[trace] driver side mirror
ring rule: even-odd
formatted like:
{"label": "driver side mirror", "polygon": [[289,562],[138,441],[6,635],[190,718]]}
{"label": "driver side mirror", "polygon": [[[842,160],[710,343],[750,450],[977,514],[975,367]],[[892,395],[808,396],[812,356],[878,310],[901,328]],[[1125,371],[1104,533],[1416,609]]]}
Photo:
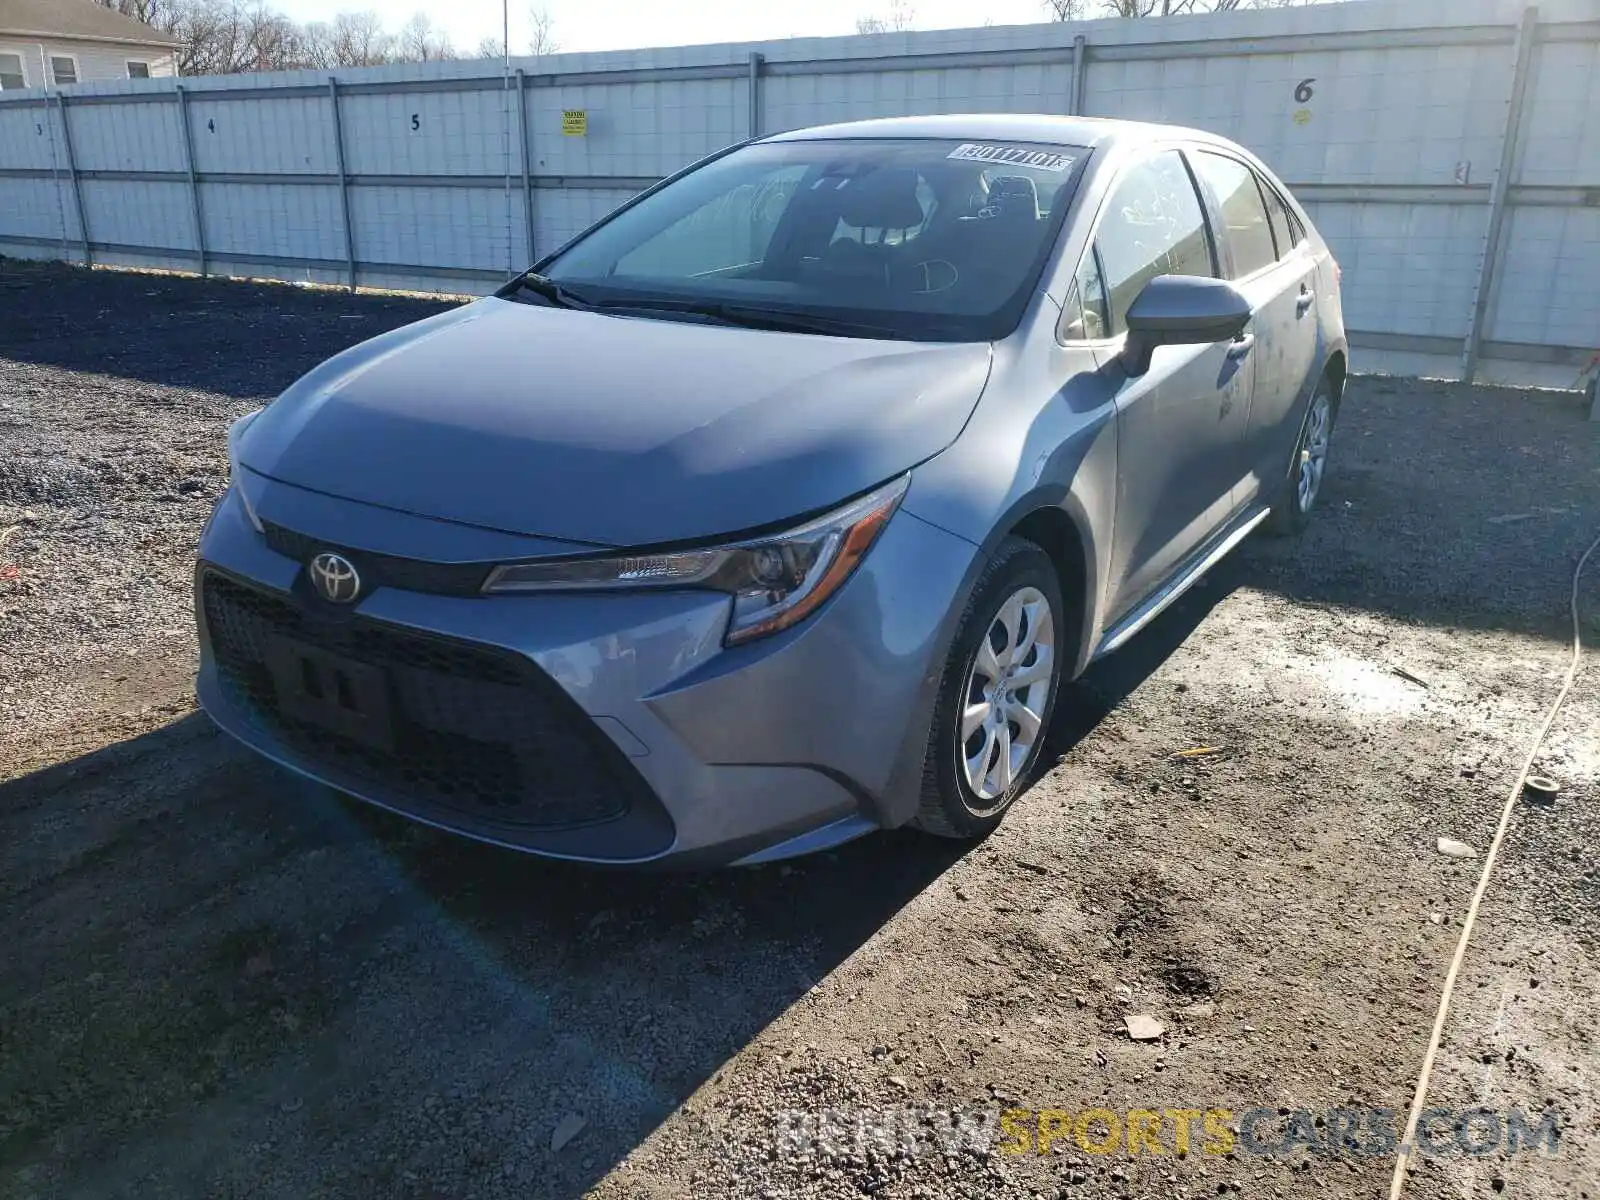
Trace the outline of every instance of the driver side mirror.
{"label": "driver side mirror", "polygon": [[1226,281],[1193,276],[1161,275],[1149,281],[1135,298],[1125,317],[1127,336],[1121,362],[1128,375],[1137,377],[1147,372],[1154,349],[1162,345],[1206,344],[1233,338],[1243,331],[1253,314],[1246,298]]}

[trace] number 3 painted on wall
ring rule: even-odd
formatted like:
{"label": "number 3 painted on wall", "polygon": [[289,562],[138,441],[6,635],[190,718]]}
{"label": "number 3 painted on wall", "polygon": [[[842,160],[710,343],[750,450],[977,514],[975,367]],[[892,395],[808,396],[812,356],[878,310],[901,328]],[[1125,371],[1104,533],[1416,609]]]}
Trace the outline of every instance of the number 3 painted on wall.
{"label": "number 3 painted on wall", "polygon": [[1315,77],[1310,77],[1299,82],[1294,91],[1294,99],[1301,104],[1309,102],[1314,94],[1311,86],[1315,81]]}

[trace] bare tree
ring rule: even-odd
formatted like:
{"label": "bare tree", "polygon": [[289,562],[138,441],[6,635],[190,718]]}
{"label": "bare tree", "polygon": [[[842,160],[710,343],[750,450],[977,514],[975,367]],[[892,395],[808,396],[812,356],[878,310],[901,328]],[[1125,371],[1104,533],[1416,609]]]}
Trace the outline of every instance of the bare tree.
{"label": "bare tree", "polygon": [[306,24],[301,30],[301,67],[330,71],[340,65],[335,58],[333,27],[329,23],[317,21]]}
{"label": "bare tree", "polygon": [[433,25],[425,13],[418,11],[402,28],[396,40],[395,56],[397,61],[412,62],[426,62],[453,59],[457,57],[451,41],[447,34]]}
{"label": "bare tree", "polygon": [[217,1],[208,3],[197,0],[183,5],[170,32],[180,39],[179,61],[180,71],[183,75],[237,73],[261,69],[263,35],[256,29],[257,22],[265,17],[265,10],[246,8],[242,3]]}
{"label": "bare tree", "polygon": [[[330,20],[297,24],[269,6],[268,0],[95,0],[102,5],[152,25],[178,39],[177,60],[180,74],[191,75],[306,68],[324,69],[373,66],[398,61],[435,61],[457,57],[449,37],[420,11],[395,35],[386,29],[382,15],[372,10],[340,12]],[[548,15],[535,25],[545,52],[555,49]],[[478,48],[480,54],[491,49],[496,58],[504,53],[497,39]]]}
{"label": "bare tree", "polygon": [[887,12],[882,15],[872,15],[856,19],[856,30],[857,34],[872,34],[892,31],[901,32],[913,29],[915,20],[915,9],[909,0],[890,0]]}
{"label": "bare tree", "polygon": [[304,58],[303,29],[282,15],[258,7],[247,15],[244,40],[246,53],[252,60],[249,71],[269,71],[291,69],[301,66]]}
{"label": "bare tree", "polygon": [[1043,5],[1053,21],[1072,21],[1101,16],[1129,18],[1134,19],[1194,13],[1222,12],[1248,8],[1280,8],[1320,2],[1320,0],[1043,0]]}
{"label": "bare tree", "polygon": [[109,8],[123,15],[160,29],[166,29],[165,22],[169,13],[176,7],[171,0],[98,0],[101,6]]}
{"label": "bare tree", "polygon": [[488,36],[480,40],[473,54],[474,59],[503,59],[505,55],[505,42],[498,36]]}
{"label": "bare tree", "polygon": [[331,46],[335,66],[357,67],[381,65],[394,60],[394,39],[384,28],[382,19],[376,12],[370,11],[338,13],[332,24]]}
{"label": "bare tree", "polygon": [[541,6],[532,7],[529,14],[530,24],[529,53],[535,56],[541,56],[557,52],[560,48],[559,42],[554,35],[554,19],[548,9]]}

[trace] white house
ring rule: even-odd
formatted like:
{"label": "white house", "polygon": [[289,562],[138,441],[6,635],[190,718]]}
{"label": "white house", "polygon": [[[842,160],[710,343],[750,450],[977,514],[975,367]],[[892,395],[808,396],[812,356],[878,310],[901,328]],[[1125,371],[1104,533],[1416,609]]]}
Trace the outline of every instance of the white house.
{"label": "white house", "polygon": [[82,81],[175,76],[177,40],[152,27],[119,14],[91,0],[0,0],[0,89],[68,85]]}

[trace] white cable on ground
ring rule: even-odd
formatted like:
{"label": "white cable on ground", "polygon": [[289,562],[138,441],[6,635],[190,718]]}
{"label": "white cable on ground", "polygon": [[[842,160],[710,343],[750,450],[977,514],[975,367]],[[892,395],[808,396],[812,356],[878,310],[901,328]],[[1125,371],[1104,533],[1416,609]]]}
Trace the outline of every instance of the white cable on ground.
{"label": "white cable on ground", "polygon": [[1483,869],[1470,901],[1459,939],[1449,966],[1427,1049],[1423,1061],[1391,1180],[1388,1200],[1400,1200],[1407,1180],[1407,1168],[1415,1152],[1416,1131],[1426,1099],[1431,1072],[1441,1043],[1453,993],[1473,931],[1479,908],[1487,889],[1500,847],[1508,830],[1516,804],[1535,761],[1575,681],[1582,655],[1582,646],[1579,607],[1579,584],[1585,564],[1600,544],[1598,535],[1581,556],[1573,573],[1570,604],[1573,627],[1572,656],[1562,686],[1533,743],[1505,802],[1495,834],[1486,854]]}

